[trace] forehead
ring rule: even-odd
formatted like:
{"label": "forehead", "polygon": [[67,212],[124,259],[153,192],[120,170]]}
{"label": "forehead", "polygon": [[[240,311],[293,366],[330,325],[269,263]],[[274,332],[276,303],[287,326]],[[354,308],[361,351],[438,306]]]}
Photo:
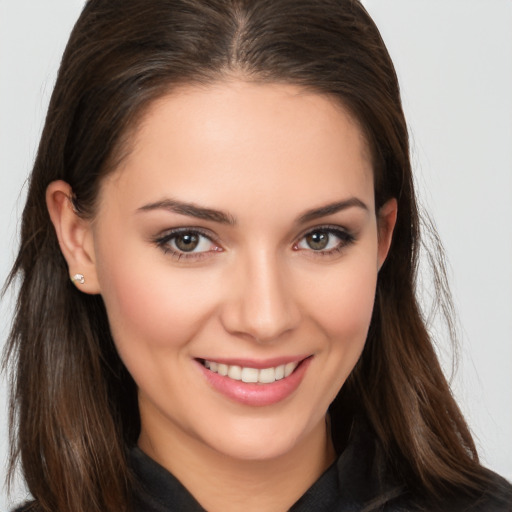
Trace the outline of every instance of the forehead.
{"label": "forehead", "polygon": [[229,189],[235,194],[262,198],[270,189],[300,195],[307,191],[314,203],[316,195],[325,195],[329,189],[337,200],[341,195],[352,195],[362,188],[373,188],[373,176],[367,143],[358,124],[344,107],[336,99],[287,84],[260,84],[235,81],[219,83],[205,87],[193,86],[183,87],[153,102],[142,117],[129,145],[129,152],[118,169],[107,181],[125,182],[137,188],[138,193],[156,194],[158,189],[170,194],[194,194],[193,200],[208,199],[213,189]]}
{"label": "forehead", "polygon": [[[339,129],[341,118],[360,138],[361,148],[366,158],[371,159],[368,143],[358,121],[336,96],[315,92],[297,85],[282,83],[249,82],[234,79],[216,82],[204,86],[191,84],[178,87],[168,94],[153,101],[145,110],[133,130],[132,147],[142,140],[157,118],[161,118],[167,114],[175,118],[180,130],[185,124],[201,122],[203,128],[215,128],[214,123],[226,126],[230,123],[245,124],[246,131],[237,133],[237,140],[246,135],[256,135],[261,127],[269,134],[273,126],[279,127],[277,123],[289,123],[280,125],[289,129],[302,130],[306,138],[311,130],[331,129],[335,124]],[[172,124],[167,124],[167,130],[172,129]]]}

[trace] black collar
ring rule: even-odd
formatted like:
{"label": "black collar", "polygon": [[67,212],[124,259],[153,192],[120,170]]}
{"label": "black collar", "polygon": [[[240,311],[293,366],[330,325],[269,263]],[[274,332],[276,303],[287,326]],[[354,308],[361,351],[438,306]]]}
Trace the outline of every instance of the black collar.
{"label": "black collar", "polygon": [[[353,426],[347,446],[336,462],[323,473],[320,477],[291,508],[289,512],[311,512],[330,511],[342,512],[361,511],[371,503],[373,504],[368,510],[379,507],[400,494],[400,489],[387,483],[385,473],[380,467],[375,448],[375,438],[364,424],[359,423]],[[137,505],[136,512],[169,512],[174,511],[205,512],[201,506],[189,492],[174,476],[136,447],[130,451],[129,459],[135,474],[136,486],[134,490]]]}

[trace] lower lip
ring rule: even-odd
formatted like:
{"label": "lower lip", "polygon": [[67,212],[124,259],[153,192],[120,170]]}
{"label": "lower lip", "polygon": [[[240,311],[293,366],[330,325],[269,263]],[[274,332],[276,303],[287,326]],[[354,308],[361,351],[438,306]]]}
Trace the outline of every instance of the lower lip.
{"label": "lower lip", "polygon": [[278,403],[290,396],[299,386],[310,364],[312,357],[308,357],[300,363],[292,374],[280,380],[267,384],[262,384],[246,383],[242,381],[235,380],[211,371],[198,361],[195,362],[200,368],[210,385],[218,392],[234,401],[245,405],[254,406],[266,406]]}

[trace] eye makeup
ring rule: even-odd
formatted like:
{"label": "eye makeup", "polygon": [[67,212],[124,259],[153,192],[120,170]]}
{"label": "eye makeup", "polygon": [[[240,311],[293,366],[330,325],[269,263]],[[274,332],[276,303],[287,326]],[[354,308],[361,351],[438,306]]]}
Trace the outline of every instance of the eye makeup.
{"label": "eye makeup", "polygon": [[[191,261],[203,259],[209,257],[213,254],[225,251],[210,232],[197,227],[182,227],[168,230],[151,241],[166,254],[178,260],[187,260]],[[306,233],[302,234],[292,246],[293,251],[304,251],[315,257],[324,257],[338,254],[355,242],[355,236],[340,226],[326,225],[321,225],[310,229]]]}
{"label": "eye makeup", "polygon": [[328,256],[338,254],[356,241],[355,236],[340,226],[330,225],[322,225],[310,229],[304,234],[300,238],[293,246],[293,251],[306,251],[315,256]]}
{"label": "eye makeup", "polygon": [[212,234],[196,227],[182,227],[169,230],[164,234],[155,238],[153,241],[160,250],[178,260],[184,259],[193,260],[197,260],[202,259],[211,255],[211,253],[224,251],[213,239]]}

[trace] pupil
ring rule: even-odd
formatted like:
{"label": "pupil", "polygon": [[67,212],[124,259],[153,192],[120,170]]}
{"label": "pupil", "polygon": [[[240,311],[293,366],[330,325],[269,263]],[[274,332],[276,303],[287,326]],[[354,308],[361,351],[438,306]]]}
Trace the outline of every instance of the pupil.
{"label": "pupil", "polygon": [[189,252],[194,250],[198,245],[199,241],[199,237],[194,234],[186,234],[176,237],[175,243],[178,249],[185,252]]}
{"label": "pupil", "polygon": [[328,233],[322,231],[318,231],[310,234],[306,238],[309,247],[315,250],[321,250],[325,248],[328,244],[329,238]]}

